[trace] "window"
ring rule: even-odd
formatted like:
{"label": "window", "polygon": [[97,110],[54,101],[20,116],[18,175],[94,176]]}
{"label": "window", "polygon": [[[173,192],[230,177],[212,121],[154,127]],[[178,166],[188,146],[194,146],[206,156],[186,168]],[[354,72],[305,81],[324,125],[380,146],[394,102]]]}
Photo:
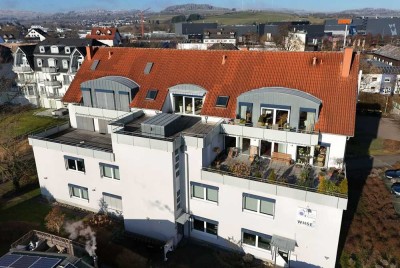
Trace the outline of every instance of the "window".
{"label": "window", "polygon": [[216,105],[217,107],[221,107],[226,108],[229,100],[229,96],[218,96],[217,98]]}
{"label": "window", "polygon": [[256,196],[248,194],[243,194],[243,210],[245,210],[271,216],[274,216],[275,205],[275,201],[276,200],[263,197]]}
{"label": "window", "polygon": [[372,77],[372,81],[375,82],[373,81],[377,81],[377,77]]}
{"label": "window", "polygon": [[176,194],[176,202],[177,206],[176,204],[177,209],[180,209],[181,207],[181,196],[180,189],[179,189]]}
{"label": "window", "polygon": [[63,69],[68,69],[68,61],[66,60],[62,60],[62,63]]}
{"label": "window", "polygon": [[213,202],[218,203],[218,192],[219,188],[217,187],[191,182],[191,196],[195,198],[201,199]]}
{"label": "window", "polygon": [[109,209],[117,211],[122,211],[122,197],[120,196],[115,195],[103,192],[103,199],[107,209]]}
{"label": "window", "polygon": [[177,113],[191,114],[196,115],[201,113],[201,111],[203,104],[203,97],[184,96],[180,95],[175,95],[173,96],[174,104],[174,112]]}
{"label": "window", "polygon": [[58,47],[56,46],[51,46],[51,53],[58,53],[59,51],[58,52]]}
{"label": "window", "polygon": [[42,67],[42,60],[41,59],[37,59],[37,65],[38,67]]}
{"label": "window", "polygon": [[112,178],[110,179],[120,180],[119,167],[102,163],[100,163],[100,173],[101,177]]}
{"label": "window", "polygon": [[48,59],[48,63],[49,67],[56,67],[57,63],[57,61],[56,60],[51,58],[52,59]]}
{"label": "window", "polygon": [[146,100],[154,100],[156,98],[158,91],[159,90],[148,90],[146,96]]}
{"label": "window", "polygon": [[270,105],[265,105],[267,106],[261,108],[261,113],[265,118],[265,125],[268,126],[276,126],[281,128],[285,126],[285,125],[289,123],[290,111],[290,107],[286,106]]}
{"label": "window", "polygon": [[192,228],[195,230],[213,235],[217,236],[218,234],[218,223],[214,221],[209,220],[197,217],[194,217],[193,219]]}
{"label": "window", "polygon": [[391,79],[390,78],[386,78],[385,77],[384,82],[390,82]]}
{"label": "window", "polygon": [[85,172],[85,169],[84,160],[82,159],[66,156],[64,157],[65,161],[65,166],[67,170],[71,169],[72,170],[80,171],[81,172]]}
{"label": "window", "polygon": [[40,53],[45,53],[45,49],[44,46],[40,46],[39,49]]}
{"label": "window", "polygon": [[65,52],[66,54],[70,54],[70,47],[65,47]]}
{"label": "window", "polygon": [[299,127],[299,129],[308,131],[312,131],[314,130],[315,118],[315,109],[300,108]]}
{"label": "window", "polygon": [[88,191],[88,189],[83,187],[78,186],[70,184],[69,185],[68,184],[69,188],[70,197],[80,198],[82,199],[89,200]]}
{"label": "window", "polygon": [[266,250],[271,250],[271,236],[259,233],[244,229],[242,229],[242,243],[246,245],[248,245]]}

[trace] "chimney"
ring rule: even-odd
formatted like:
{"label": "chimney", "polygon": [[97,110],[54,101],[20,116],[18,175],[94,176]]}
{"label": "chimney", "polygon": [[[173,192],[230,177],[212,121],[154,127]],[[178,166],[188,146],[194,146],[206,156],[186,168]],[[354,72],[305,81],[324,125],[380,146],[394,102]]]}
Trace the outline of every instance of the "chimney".
{"label": "chimney", "polygon": [[93,56],[93,47],[89,45],[90,46],[86,46],[86,54],[87,60],[91,61]]}
{"label": "chimney", "polygon": [[343,59],[342,66],[342,77],[348,77],[349,75],[352,62],[353,52],[353,48],[348,47],[344,49]]}
{"label": "chimney", "polygon": [[228,56],[224,55],[222,57],[222,65],[224,65],[226,61],[227,57]]}

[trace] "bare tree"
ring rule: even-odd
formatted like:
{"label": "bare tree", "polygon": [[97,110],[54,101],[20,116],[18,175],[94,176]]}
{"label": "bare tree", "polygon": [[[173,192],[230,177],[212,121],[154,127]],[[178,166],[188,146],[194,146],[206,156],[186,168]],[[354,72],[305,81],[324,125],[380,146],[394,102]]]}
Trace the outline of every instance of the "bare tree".
{"label": "bare tree", "polygon": [[290,23],[286,23],[281,25],[278,27],[278,33],[273,35],[272,38],[276,45],[280,50],[293,51],[297,51],[304,50],[305,43],[297,36],[295,32],[291,32],[290,29]]}

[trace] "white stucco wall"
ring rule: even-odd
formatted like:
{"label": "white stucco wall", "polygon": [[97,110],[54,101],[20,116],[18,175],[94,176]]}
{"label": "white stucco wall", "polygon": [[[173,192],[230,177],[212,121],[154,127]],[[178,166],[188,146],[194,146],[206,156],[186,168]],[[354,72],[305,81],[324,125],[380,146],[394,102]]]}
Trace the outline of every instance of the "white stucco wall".
{"label": "white stucco wall", "polygon": [[328,145],[329,147],[328,162],[328,166],[331,167],[340,167],[337,163],[337,159],[344,159],[347,138],[346,136],[322,133],[321,135],[321,139],[320,140],[322,145]]}

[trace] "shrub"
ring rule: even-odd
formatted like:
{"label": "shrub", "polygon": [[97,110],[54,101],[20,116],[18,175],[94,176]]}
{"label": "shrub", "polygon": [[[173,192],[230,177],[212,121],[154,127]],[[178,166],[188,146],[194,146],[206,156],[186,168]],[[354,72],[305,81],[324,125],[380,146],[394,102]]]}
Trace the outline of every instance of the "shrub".
{"label": "shrub", "polygon": [[338,189],[339,193],[344,194],[348,194],[348,182],[347,178],[344,178],[340,183],[338,187]]}
{"label": "shrub", "polygon": [[52,208],[52,209],[45,218],[46,226],[47,229],[52,232],[57,232],[55,233],[59,234],[64,223],[65,214],[63,214],[58,206],[56,206]]}
{"label": "shrub", "polygon": [[271,169],[270,173],[269,174],[267,179],[270,181],[276,181],[277,179],[276,173],[275,173],[274,169]]}

